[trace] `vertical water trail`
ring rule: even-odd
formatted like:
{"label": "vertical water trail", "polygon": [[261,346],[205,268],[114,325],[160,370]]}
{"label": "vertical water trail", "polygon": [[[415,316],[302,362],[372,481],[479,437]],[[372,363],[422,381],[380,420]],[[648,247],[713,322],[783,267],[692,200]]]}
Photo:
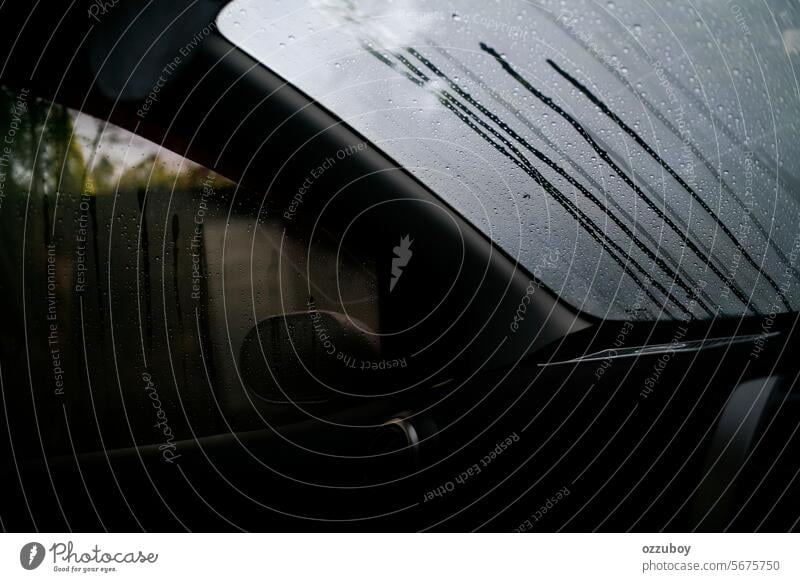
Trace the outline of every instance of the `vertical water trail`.
{"label": "vertical water trail", "polygon": [[[677,88],[702,116],[710,122],[715,131],[719,131],[743,151],[751,151],[761,165],[767,167],[774,164],[774,160],[770,161],[768,156],[752,150],[747,143],[747,136],[743,142],[730,128],[727,123],[720,119],[708,105],[684,85],[671,71],[664,69],[664,75],[669,84]],[[561,18],[555,17],[547,9],[541,12],[557,27],[577,44],[601,66],[634,94],[644,106],[670,130],[676,137],[680,138],[680,131],[671,124],[656,107],[636,91],[619,71],[607,64],[606,60],[598,56],[596,49],[588,44],[572,27],[566,26]],[[744,203],[722,179],[716,168],[706,160],[694,144],[691,144],[692,150],[732,197],[744,208]],[[800,180],[785,169],[783,180],[788,191],[800,192]],[[652,59],[637,41],[630,44],[643,60],[652,63]],[[758,221],[753,221],[768,241],[770,237]],[[775,249],[784,261],[789,262],[785,254],[776,244]]]}
{"label": "vertical water trail", "polygon": [[585,96],[619,127],[626,134],[630,137],[676,181],[679,185],[691,195],[693,199],[699,203],[701,207],[716,223],[750,265],[764,278],[777,294],[787,309],[791,310],[791,305],[783,292],[771,276],[759,266],[726,225],[691,186],[648,144],[629,126],[600,99],[585,86],[550,59],[546,59],[547,63],[572,85]]}
{"label": "vertical water trail", "polygon": [[[621,267],[635,282],[655,305],[660,306],[661,302],[654,296],[650,290],[630,269],[621,256],[627,256],[626,252],[614,241],[608,238],[606,234],[543,176],[515,146],[479,119],[477,124],[455,106],[452,99],[440,92],[433,93],[441,104],[449,110],[495,149],[513,162],[555,199],[596,241]],[[368,43],[364,43],[364,48],[376,58],[420,87],[424,89],[427,77],[409,62],[412,69],[417,71],[417,76],[407,71],[398,69],[396,64],[377,51]],[[689,318],[694,317],[682,302],[675,301],[671,294],[657,281],[653,280],[647,271],[631,260],[635,268],[645,275],[649,283],[661,292],[666,299],[673,299],[675,306]],[[479,125],[493,133],[504,145],[499,144],[483,131]]]}
{"label": "vertical water trail", "polygon": [[537,89],[514,69],[497,51],[484,43],[480,43],[481,48],[495,59],[498,64],[513,78],[538,99],[570,124],[578,133],[614,171],[650,208],[672,231],[682,239],[687,246],[695,255],[704,260],[706,264],[725,286],[729,288],[739,300],[745,308],[760,314],[759,310],[755,304],[750,302],[747,297],[734,281],[730,281],[715,263],[712,256],[703,253],[687,232],[683,232],[665,213],[654,204],[619,166],[611,159],[606,151],[602,149],[582,125],[547,96]]}
{"label": "vertical water trail", "polygon": [[[556,172],[560,176],[580,192],[611,219],[614,223],[631,241],[636,247],[650,258],[667,276],[673,280],[691,297],[695,298],[704,310],[713,315],[713,310],[708,307],[700,297],[694,297],[693,289],[677,271],[673,271],[666,263],[637,238],[627,225],[616,216],[608,211],[599,199],[568,173],[551,159],[518,134],[507,124],[477,101],[430,61],[413,48],[408,48],[409,53],[416,57],[438,77],[446,82],[450,88],[493,122],[530,152]],[[477,119],[477,115],[458,102],[459,107],[467,114]]]}

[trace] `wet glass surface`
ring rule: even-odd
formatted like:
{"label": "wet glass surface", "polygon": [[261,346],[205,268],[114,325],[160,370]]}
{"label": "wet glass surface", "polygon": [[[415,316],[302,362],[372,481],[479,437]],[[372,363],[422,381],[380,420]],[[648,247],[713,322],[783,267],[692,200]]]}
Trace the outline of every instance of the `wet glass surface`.
{"label": "wet glass surface", "polygon": [[[307,240],[286,234],[280,213],[258,215],[259,198],[222,176],[137,135],[94,117],[33,97],[29,92],[1,89],[0,124],[8,137],[0,166],[2,185],[0,212],[0,298],[4,307],[0,350],[6,356],[4,404],[11,409],[32,409],[40,419],[71,419],[68,434],[57,421],[42,433],[49,454],[174,442],[177,434],[184,438],[264,427],[263,404],[249,378],[241,379],[238,366],[240,347],[259,321],[284,321],[283,314],[293,314],[307,324],[310,296],[319,312],[346,310],[367,329],[378,329],[376,291],[372,267],[344,251],[337,254],[338,242],[316,235],[313,253]],[[287,351],[288,331],[278,341],[262,335],[258,354],[271,361]],[[303,384],[305,371],[297,365],[281,376],[286,391]],[[38,428],[27,415],[16,428],[20,436]],[[310,352],[314,336],[295,349]],[[271,373],[265,369],[256,382],[266,382]]]}
{"label": "wet glass surface", "polygon": [[232,41],[345,120],[431,188],[568,303],[595,316],[625,319],[690,319],[790,311],[798,309],[798,218],[800,91],[794,66],[800,49],[800,8],[788,0],[744,5],[722,1],[646,3],[630,1],[448,2],[324,0],[261,3],[253,0],[233,0],[218,18],[220,30]]}

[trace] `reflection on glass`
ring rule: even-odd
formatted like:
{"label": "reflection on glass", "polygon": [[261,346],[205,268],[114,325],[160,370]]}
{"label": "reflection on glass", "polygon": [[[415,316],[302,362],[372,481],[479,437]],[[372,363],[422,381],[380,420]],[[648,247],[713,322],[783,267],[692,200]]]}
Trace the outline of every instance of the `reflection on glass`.
{"label": "reflection on glass", "polygon": [[[794,46],[800,15],[796,2],[779,1],[772,7],[713,2],[666,3],[570,1],[444,2],[353,0],[310,0],[297,4],[233,0],[219,16],[220,30],[233,42],[348,122],[405,166],[567,302],[596,316],[626,319],[692,319],[785,312],[800,307],[796,246],[800,246],[797,163],[800,105],[787,46]],[[542,259],[553,254],[561,258],[553,264]]]}
{"label": "reflection on glass", "polygon": [[[337,255],[337,243],[322,233],[311,243],[286,234],[278,211],[257,219],[262,196],[240,188],[226,178],[126,130],[84,114],[5,88],[0,95],[0,129],[10,136],[0,166],[3,190],[0,211],[0,288],[5,322],[0,340],[7,404],[15,409],[34,410],[37,418],[52,425],[38,434],[33,417],[21,414],[14,434],[32,434],[31,447],[42,433],[47,454],[153,443],[174,452],[176,440],[263,427],[270,414],[291,414],[292,405],[268,408],[240,378],[237,361],[244,339],[258,322],[286,313],[307,312],[311,296],[317,310],[343,313],[343,308],[366,329],[379,329],[373,268],[346,248]],[[286,347],[263,337],[263,359],[272,360]],[[291,392],[293,383],[311,381],[301,373],[282,388]],[[314,350],[304,344],[295,346],[308,359]],[[71,418],[69,434],[62,419]]]}

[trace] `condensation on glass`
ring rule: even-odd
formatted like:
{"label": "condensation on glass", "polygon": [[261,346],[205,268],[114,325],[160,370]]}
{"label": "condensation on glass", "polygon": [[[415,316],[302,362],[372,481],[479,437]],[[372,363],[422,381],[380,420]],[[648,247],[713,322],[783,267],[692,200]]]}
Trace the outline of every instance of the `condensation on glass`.
{"label": "condensation on glass", "polygon": [[593,1],[461,1],[429,3],[415,0],[308,0],[300,2],[233,0],[218,17],[219,29],[232,41],[352,125],[429,186],[569,304],[596,316],[631,319],[688,319],[775,313],[798,309],[800,143],[797,139],[800,91],[794,66],[800,49],[800,7],[796,2],[738,3],[719,1],[644,3],[637,0]]}
{"label": "condensation on glass", "polygon": [[[10,419],[20,448],[35,447],[41,438],[48,455],[152,444],[167,446],[180,439],[264,427],[257,396],[241,381],[236,365],[244,338],[260,321],[290,313],[308,313],[310,295],[318,311],[341,311],[341,305],[367,329],[378,329],[374,274],[370,265],[337,250],[338,240],[315,239],[313,253],[305,242],[285,235],[279,212],[266,216],[257,212],[261,198],[216,173],[113,124],[34,97],[30,92],[0,88],[0,130],[7,139],[0,153],[0,295],[4,320],[0,351],[3,356],[4,405],[13,410],[32,410],[49,428],[42,431],[28,414]],[[262,337],[266,357],[278,348]],[[309,282],[308,270],[320,275]]]}

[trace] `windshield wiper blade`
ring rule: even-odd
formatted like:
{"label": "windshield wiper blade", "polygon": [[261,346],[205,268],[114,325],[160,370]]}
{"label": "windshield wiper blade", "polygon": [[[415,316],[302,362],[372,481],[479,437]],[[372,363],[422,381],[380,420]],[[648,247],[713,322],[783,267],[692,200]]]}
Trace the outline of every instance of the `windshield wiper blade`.
{"label": "windshield wiper blade", "polygon": [[678,353],[693,352],[747,343],[753,343],[759,339],[767,339],[780,335],[780,332],[776,332],[753,334],[748,335],[707,338],[697,340],[675,341],[667,343],[649,345],[631,346],[624,348],[609,348],[588,354],[565,360],[551,361],[538,363],[537,367],[542,367],[600,361],[649,356],[670,353]]}

